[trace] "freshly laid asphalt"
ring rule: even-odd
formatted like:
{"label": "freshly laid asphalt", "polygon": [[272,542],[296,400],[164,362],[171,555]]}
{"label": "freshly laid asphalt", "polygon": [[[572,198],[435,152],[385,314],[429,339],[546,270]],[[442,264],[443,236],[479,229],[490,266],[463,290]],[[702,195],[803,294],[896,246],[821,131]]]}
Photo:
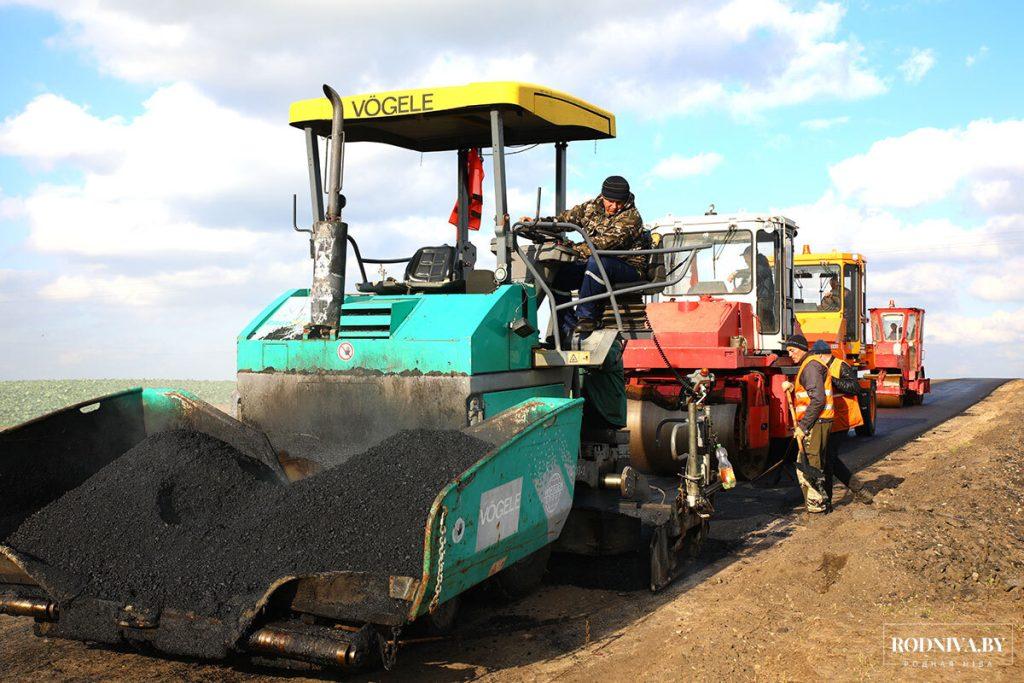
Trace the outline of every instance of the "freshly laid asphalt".
{"label": "freshly laid asphalt", "polygon": [[[840,453],[841,459],[855,472],[866,467],[939,424],[963,412],[985,398],[1008,379],[952,379],[933,382],[931,392],[927,394],[923,405],[900,408],[878,409],[876,434],[871,437],[849,437]],[[711,546],[733,547],[747,535],[783,515],[787,515],[802,503],[802,497],[794,482],[784,474],[776,487],[769,488],[757,483],[742,483],[733,490],[719,494],[715,499],[716,513],[712,519],[709,540]],[[868,488],[876,492],[888,486],[889,482],[874,482],[868,477]]]}

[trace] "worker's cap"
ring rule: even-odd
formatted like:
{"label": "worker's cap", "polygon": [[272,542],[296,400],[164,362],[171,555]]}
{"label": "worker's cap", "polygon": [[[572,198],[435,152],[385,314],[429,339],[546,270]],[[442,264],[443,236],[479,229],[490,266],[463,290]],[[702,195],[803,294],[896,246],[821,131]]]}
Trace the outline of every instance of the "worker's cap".
{"label": "worker's cap", "polygon": [[820,339],[816,340],[810,350],[813,354],[831,354],[831,349],[828,343]]}
{"label": "worker's cap", "polygon": [[790,335],[784,342],[782,347],[786,348],[793,347],[804,351],[808,351],[808,342],[805,336],[800,334]]}
{"label": "worker's cap", "polygon": [[602,185],[601,195],[608,200],[624,202],[630,198],[630,187],[628,181],[621,176],[613,175],[605,179]]}

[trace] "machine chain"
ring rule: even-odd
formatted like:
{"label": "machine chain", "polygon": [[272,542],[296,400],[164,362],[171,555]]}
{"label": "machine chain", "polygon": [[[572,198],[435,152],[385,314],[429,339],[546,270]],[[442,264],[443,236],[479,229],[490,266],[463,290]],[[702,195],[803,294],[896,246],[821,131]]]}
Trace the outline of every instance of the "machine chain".
{"label": "machine chain", "polygon": [[390,671],[392,670],[397,660],[399,645],[399,638],[401,627],[393,627],[391,641],[378,634],[381,659],[382,664],[385,670]]}
{"label": "machine chain", "polygon": [[444,567],[446,548],[446,517],[448,512],[447,507],[442,507],[441,515],[439,525],[438,564],[437,576],[434,594],[429,605],[429,611],[432,615],[438,609],[444,575]]}

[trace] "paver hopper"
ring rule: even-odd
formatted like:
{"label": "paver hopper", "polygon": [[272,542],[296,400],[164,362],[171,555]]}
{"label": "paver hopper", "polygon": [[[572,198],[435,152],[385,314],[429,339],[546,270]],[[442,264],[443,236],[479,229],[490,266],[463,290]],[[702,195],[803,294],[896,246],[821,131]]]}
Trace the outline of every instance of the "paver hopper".
{"label": "paver hopper", "polygon": [[[36,617],[38,634],[115,644],[146,643],[171,654],[220,658],[235,652],[249,652],[351,667],[365,665],[392,646],[396,630],[446,603],[479,582],[543,548],[559,534],[572,504],[582,399],[535,398],[509,408],[464,431],[493,445],[492,450],[438,491],[424,526],[422,574],[413,576],[347,572],[343,566],[304,576],[280,576],[246,597],[243,607],[227,620],[181,610],[171,599],[164,605],[126,604],[93,596],[84,587],[88,580],[7,545],[0,545],[0,612]],[[151,434],[183,427],[215,436],[284,477],[271,444],[263,434],[181,391],[135,389],[70,407],[0,433],[0,540],[25,518],[80,483]],[[316,618],[348,626],[346,630],[316,624]]]}

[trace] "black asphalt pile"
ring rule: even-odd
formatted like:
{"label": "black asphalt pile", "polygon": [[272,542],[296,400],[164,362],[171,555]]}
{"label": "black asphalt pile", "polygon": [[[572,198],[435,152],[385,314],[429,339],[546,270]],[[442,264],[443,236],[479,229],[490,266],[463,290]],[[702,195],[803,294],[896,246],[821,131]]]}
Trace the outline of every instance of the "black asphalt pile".
{"label": "black asphalt pile", "polygon": [[290,485],[279,484],[269,469],[216,439],[195,432],[175,431],[151,436],[84,483],[28,518],[7,541],[10,547],[85,582],[84,595],[155,610],[167,606],[221,619],[230,619],[252,604],[277,578],[329,571],[366,571],[413,576],[420,576],[425,522],[432,502],[442,487],[492,448],[488,443],[456,431],[412,430],[400,432],[336,467]]}
{"label": "black asphalt pile", "polygon": [[340,465],[288,486],[286,493],[277,500],[271,513],[263,517],[263,527],[258,531],[260,546],[280,545],[279,555],[289,558],[291,566],[321,571],[337,568],[418,577],[422,572],[424,529],[429,510],[440,489],[490,450],[491,444],[454,430],[410,430],[400,432]]}

